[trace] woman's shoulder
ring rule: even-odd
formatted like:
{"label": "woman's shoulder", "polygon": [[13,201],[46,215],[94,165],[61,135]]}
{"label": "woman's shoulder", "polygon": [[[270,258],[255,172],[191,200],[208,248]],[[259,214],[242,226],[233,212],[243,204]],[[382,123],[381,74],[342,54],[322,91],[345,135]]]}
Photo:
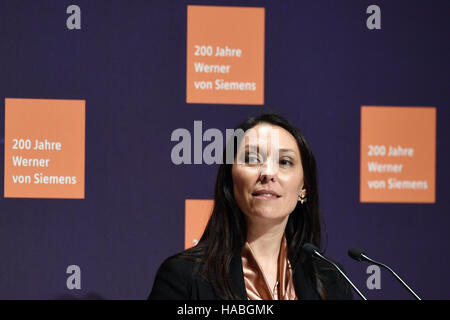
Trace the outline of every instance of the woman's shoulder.
{"label": "woman's shoulder", "polygon": [[201,260],[188,254],[187,250],[168,257],[162,262],[156,274],[152,290],[148,298],[149,299],[167,300],[180,299],[189,299],[193,280],[197,275],[199,271],[201,263]]}
{"label": "woman's shoulder", "polygon": [[157,273],[168,273],[174,275],[180,275],[185,278],[191,276],[198,271],[201,264],[201,260],[193,256],[189,255],[188,251],[183,251],[171,256],[164,260],[159,268]]}
{"label": "woman's shoulder", "polygon": [[[321,281],[325,287],[327,299],[333,300],[338,299],[353,299],[352,288],[343,276],[332,266],[325,262],[320,260],[315,261],[316,270],[319,276]],[[344,273],[346,274],[345,268],[339,263],[335,262]]]}

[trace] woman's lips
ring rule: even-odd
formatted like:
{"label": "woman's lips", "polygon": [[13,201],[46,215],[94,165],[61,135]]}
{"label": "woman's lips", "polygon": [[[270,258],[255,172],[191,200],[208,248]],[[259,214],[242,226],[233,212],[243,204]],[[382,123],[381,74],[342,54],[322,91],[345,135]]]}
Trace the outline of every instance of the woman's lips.
{"label": "woman's lips", "polygon": [[275,191],[271,190],[261,189],[263,190],[259,190],[253,193],[252,196],[258,199],[265,200],[275,200],[281,197]]}
{"label": "woman's lips", "polygon": [[264,194],[261,194],[257,195],[253,195],[254,198],[264,200],[276,200],[280,197],[279,196]]}

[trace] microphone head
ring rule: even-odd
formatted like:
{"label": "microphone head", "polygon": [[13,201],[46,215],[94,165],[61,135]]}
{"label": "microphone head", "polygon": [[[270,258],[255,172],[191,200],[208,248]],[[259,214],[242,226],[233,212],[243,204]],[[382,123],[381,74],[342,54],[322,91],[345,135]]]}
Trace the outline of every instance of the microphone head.
{"label": "microphone head", "polygon": [[363,250],[358,248],[352,248],[348,250],[348,255],[353,259],[358,261],[362,261],[366,259],[362,256],[365,255],[365,251],[364,253]]}
{"label": "microphone head", "polygon": [[312,256],[316,255],[316,252],[319,252],[319,249],[317,247],[310,243],[305,243],[302,248],[303,250],[303,251]]}

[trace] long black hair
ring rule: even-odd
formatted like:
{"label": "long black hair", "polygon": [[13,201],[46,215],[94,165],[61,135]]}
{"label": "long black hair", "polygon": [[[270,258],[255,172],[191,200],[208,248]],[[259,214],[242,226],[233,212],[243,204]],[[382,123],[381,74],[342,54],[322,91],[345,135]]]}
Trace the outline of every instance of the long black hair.
{"label": "long black hair", "polygon": [[[232,290],[230,279],[230,264],[234,256],[240,256],[247,237],[247,228],[244,214],[236,202],[233,191],[232,164],[226,162],[226,149],[233,148],[235,156],[238,147],[235,136],[228,141],[223,154],[223,161],[219,168],[216,181],[214,195],[214,208],[201,238],[196,246],[184,252],[183,256],[203,261],[203,276],[209,280],[219,296],[224,299],[239,299]],[[296,140],[299,148],[304,174],[304,187],[307,191],[307,202],[303,204],[298,203],[288,219],[285,231],[288,250],[288,257],[295,275],[295,268],[300,264],[305,273],[314,281],[321,297],[325,298],[326,293],[311,259],[302,254],[302,244],[309,242],[320,248],[321,246],[322,229],[317,182],[316,163],[315,158],[306,140],[301,131],[280,115],[272,113],[264,113],[247,119],[235,128],[235,132],[241,128],[244,132],[261,123],[265,123],[280,127],[288,131]]]}

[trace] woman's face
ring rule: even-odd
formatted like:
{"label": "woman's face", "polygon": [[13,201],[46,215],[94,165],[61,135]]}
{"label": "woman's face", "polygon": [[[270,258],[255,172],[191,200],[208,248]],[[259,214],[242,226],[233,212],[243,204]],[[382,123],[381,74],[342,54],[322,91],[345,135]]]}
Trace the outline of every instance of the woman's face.
{"label": "woman's face", "polygon": [[247,131],[237,151],[236,160],[233,165],[232,169],[233,189],[235,198],[240,208],[249,218],[284,219],[295,209],[299,196],[307,191],[303,189],[304,177],[300,152],[295,138],[287,131],[280,127],[265,123],[261,123]]}

